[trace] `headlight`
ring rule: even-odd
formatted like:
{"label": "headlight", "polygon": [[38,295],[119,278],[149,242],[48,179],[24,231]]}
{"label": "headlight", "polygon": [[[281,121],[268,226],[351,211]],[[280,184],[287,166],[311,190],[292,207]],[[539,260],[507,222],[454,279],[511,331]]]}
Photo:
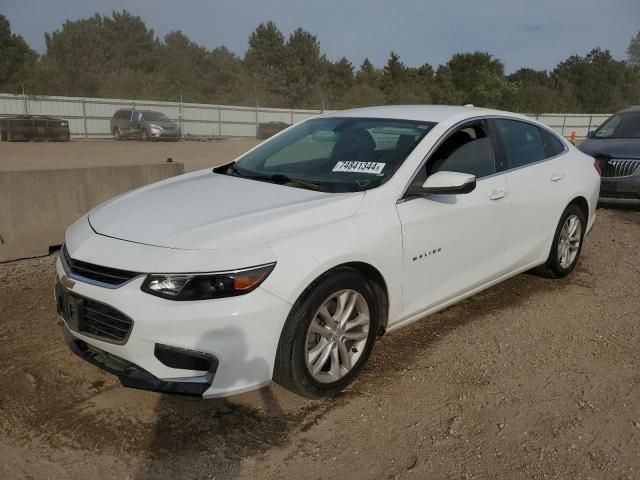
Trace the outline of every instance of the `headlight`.
{"label": "headlight", "polygon": [[228,297],[245,294],[257,288],[273,270],[275,263],[233,271],[216,273],[172,274],[149,274],[146,278],[141,287],[144,292],[167,299],[179,301],[200,300]]}
{"label": "headlight", "polygon": [[157,130],[161,130],[164,128],[160,126],[155,124],[150,124],[150,128],[153,129]]}

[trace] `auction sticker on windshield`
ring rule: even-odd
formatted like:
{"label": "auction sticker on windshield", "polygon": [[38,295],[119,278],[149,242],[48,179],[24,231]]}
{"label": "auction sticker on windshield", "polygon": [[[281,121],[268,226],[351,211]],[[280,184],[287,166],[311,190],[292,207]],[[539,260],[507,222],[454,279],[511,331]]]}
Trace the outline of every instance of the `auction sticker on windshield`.
{"label": "auction sticker on windshield", "polygon": [[332,171],[335,172],[355,172],[362,173],[377,174],[381,173],[387,163],[373,162],[343,161],[339,161],[334,167]]}

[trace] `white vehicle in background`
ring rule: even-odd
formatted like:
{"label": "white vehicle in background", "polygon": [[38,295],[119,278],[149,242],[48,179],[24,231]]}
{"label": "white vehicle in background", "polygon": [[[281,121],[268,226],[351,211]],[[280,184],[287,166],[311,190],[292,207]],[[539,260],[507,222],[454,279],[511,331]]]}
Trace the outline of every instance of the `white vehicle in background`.
{"label": "white vehicle in background", "polygon": [[543,125],[521,115],[469,107],[399,106],[358,109],[327,114],[292,126],[229,164],[172,178],[112,199],[83,216],[69,228],[57,267],[56,297],[69,345],[78,355],[119,376],[125,386],[214,397],[240,393],[267,385],[272,379],[294,392],[311,397],[332,396],[346,387],[360,373],[378,336],[409,324],[519,273],[535,268],[553,278],[570,274],[579,257],[584,237],[594,223],[600,180],[594,161]]}

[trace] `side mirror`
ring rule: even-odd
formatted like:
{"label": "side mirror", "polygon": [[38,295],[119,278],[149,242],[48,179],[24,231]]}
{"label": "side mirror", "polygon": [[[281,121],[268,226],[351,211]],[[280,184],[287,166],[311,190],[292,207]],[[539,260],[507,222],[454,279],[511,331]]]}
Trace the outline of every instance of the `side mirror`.
{"label": "side mirror", "polygon": [[470,174],[446,171],[440,171],[429,176],[423,184],[422,189],[423,193],[434,194],[464,194],[472,192],[476,186],[476,177]]}
{"label": "side mirror", "polygon": [[588,132],[587,137],[588,138],[593,138],[595,135],[595,130],[592,130]]}

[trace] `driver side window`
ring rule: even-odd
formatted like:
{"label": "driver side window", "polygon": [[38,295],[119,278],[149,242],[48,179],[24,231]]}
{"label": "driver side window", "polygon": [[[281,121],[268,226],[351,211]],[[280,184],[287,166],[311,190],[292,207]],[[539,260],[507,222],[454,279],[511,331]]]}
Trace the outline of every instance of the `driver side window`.
{"label": "driver side window", "polygon": [[441,171],[450,171],[470,174],[480,178],[496,173],[494,151],[486,122],[481,121],[465,125],[449,135],[429,158],[416,177],[411,188],[420,188],[428,176]]}

